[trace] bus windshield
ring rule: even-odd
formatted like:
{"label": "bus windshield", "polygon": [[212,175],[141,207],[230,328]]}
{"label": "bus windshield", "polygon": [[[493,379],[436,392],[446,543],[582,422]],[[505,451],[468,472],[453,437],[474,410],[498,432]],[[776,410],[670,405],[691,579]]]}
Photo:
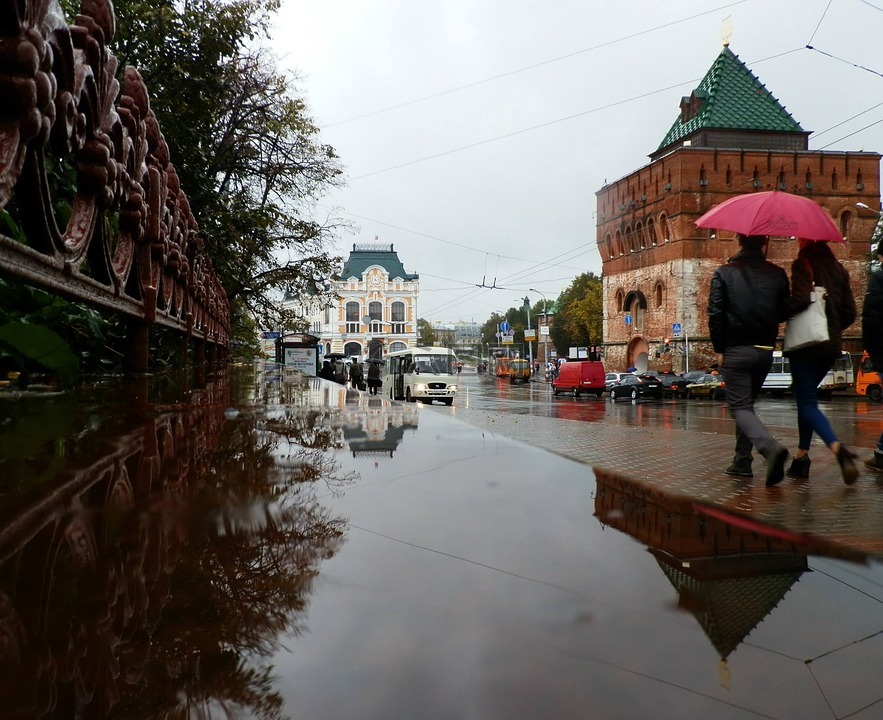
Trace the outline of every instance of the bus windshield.
{"label": "bus windshield", "polygon": [[420,373],[447,374],[454,374],[453,363],[454,356],[450,354],[443,355],[435,354],[414,354],[414,360],[413,371]]}

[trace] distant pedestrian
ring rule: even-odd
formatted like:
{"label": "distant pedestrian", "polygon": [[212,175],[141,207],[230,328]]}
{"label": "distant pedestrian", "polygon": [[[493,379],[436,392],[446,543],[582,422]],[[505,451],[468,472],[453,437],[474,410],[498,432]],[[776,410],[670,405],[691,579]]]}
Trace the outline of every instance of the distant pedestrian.
{"label": "distant pedestrian", "polygon": [[827,242],[817,242],[800,239],[799,244],[800,249],[791,269],[791,295],[786,305],[789,318],[806,309],[811,303],[815,285],[823,286],[826,290],[825,309],[829,337],[828,341],[785,352],[790,361],[793,391],[798,410],[798,448],[786,474],[792,478],[808,479],[811,461],[808,452],[815,432],[837,459],[844,483],[853,484],[857,478],[858,472],[853,460],[857,456],[838,440],[828,420],[818,406],[818,385],[842,353],[842,331],[856,320],[856,305],[851,289],[849,273],[834,256]]}
{"label": "distant pedestrian", "polygon": [[369,365],[367,373],[367,382],[369,393],[373,395],[378,395],[378,389],[382,386],[381,373],[381,366],[379,362],[369,360]]}
{"label": "distant pedestrian", "polygon": [[772,363],[772,353],[778,334],[779,325],[786,317],[785,305],[789,295],[788,277],[783,269],[766,260],[767,237],[741,235],[737,236],[741,250],[725,264],[718,268],[712,276],[708,304],[708,318],[711,341],[726,385],[727,404],[736,424],[736,447],[732,464],[724,470],[726,474],[739,477],[752,477],[752,448],[756,448],[767,461],[766,486],[773,486],[782,481],[788,450],[778,442],[755,414],[754,404]]}
{"label": "distant pedestrian", "polygon": [[340,384],[345,385],[347,381],[347,376],[346,367],[342,358],[334,359],[333,365],[334,381]]}
{"label": "distant pedestrian", "polygon": [[330,361],[325,360],[319,372],[319,377],[324,379],[334,381],[334,373]]}
{"label": "distant pedestrian", "polygon": [[[864,299],[862,315],[862,334],[864,347],[869,354],[875,370],[883,382],[883,270],[879,270],[872,275],[869,282],[867,293]],[[883,473],[883,433],[878,440],[874,454],[863,463],[865,467],[877,473]],[[876,247],[877,260],[883,263],[883,239]]]}
{"label": "distant pedestrian", "polygon": [[359,362],[357,358],[354,358],[350,367],[350,377],[351,385],[354,389],[365,390],[364,374],[362,365]]}

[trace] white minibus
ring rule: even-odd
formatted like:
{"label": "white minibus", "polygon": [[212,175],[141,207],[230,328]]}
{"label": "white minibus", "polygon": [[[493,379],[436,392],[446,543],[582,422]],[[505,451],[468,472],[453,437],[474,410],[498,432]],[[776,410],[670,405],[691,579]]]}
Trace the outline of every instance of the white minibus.
{"label": "white minibus", "polygon": [[427,402],[438,400],[450,406],[457,392],[459,379],[455,365],[456,356],[449,348],[433,347],[416,347],[404,350],[391,352],[384,358],[386,364],[383,385],[387,390],[390,399]]}

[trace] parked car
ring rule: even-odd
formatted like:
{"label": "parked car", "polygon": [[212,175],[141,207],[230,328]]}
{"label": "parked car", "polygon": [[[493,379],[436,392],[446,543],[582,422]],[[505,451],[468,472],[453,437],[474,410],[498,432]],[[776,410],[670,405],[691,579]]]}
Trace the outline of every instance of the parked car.
{"label": "parked car", "polygon": [[609,390],[618,382],[624,377],[631,375],[634,373],[611,372],[607,372],[605,376],[605,390]]}
{"label": "parked car", "polygon": [[713,400],[725,399],[725,384],[721,375],[705,374],[696,381],[687,385],[685,391],[685,396],[689,398],[696,397],[708,397]]}
{"label": "parked car", "polygon": [[571,392],[575,398],[582,393],[594,393],[600,398],[605,389],[605,374],[603,363],[599,361],[569,361],[560,366],[558,375],[552,382],[552,392],[556,395],[562,392]]}
{"label": "parked car", "polygon": [[662,383],[663,387],[663,396],[670,396],[674,397],[684,395],[686,387],[689,381],[683,377],[672,373],[664,373],[657,376]]}
{"label": "parked car", "polygon": [[609,395],[612,401],[622,397],[629,397],[633,399],[644,396],[661,397],[662,391],[662,384],[660,380],[654,376],[647,374],[642,374],[641,376],[630,374],[622,374],[624,375],[609,388]]}

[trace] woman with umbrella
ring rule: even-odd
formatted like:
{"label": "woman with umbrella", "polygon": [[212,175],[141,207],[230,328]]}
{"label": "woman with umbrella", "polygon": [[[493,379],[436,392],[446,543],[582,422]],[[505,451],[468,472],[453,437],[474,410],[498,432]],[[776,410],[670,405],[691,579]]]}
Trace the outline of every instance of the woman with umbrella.
{"label": "woman with umbrella", "polygon": [[813,434],[817,434],[837,459],[844,483],[853,484],[857,478],[858,472],[854,462],[856,455],[839,441],[828,420],[818,407],[817,394],[818,385],[834,362],[841,354],[842,332],[856,320],[857,312],[848,272],[834,256],[827,242],[799,239],[799,253],[791,266],[791,294],[786,306],[790,318],[809,307],[816,285],[826,289],[825,310],[829,340],[795,350],[785,350],[783,354],[790,359],[792,385],[798,412],[798,449],[786,474],[791,478],[808,479],[811,461],[808,455]]}
{"label": "woman with umbrella", "polygon": [[812,305],[815,285],[823,286],[827,291],[826,313],[828,340],[817,344],[784,352],[790,359],[793,386],[798,412],[798,450],[786,473],[790,477],[806,479],[809,475],[810,461],[808,453],[813,434],[817,434],[836,457],[846,484],[854,483],[858,474],[854,462],[855,455],[839,441],[817,403],[817,386],[841,352],[842,331],[856,319],[856,309],[847,272],[831,253],[828,242],[843,242],[844,238],[838,227],[819,205],[810,198],[780,191],[769,191],[738,195],[725,201],[707,212],[696,221],[697,227],[726,229],[746,235],[762,235],[799,238],[800,252],[792,265],[791,292],[785,307],[788,317],[792,317]]}

